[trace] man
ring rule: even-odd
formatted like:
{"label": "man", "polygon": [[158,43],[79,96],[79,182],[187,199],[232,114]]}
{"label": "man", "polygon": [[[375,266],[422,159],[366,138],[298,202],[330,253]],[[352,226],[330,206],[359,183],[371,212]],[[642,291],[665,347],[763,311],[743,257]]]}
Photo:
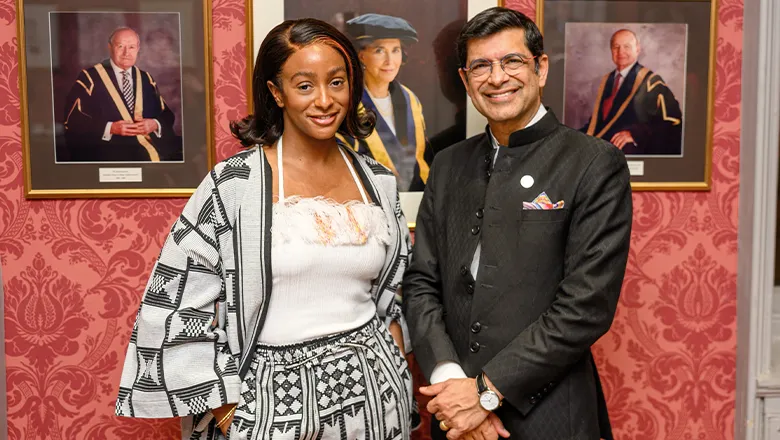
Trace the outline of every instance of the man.
{"label": "man", "polygon": [[160,94],[152,75],[135,67],[140,47],[140,39],[137,33],[129,28],[119,28],[110,35],[108,44],[110,58],[81,72],[66,99],[65,116],[65,138],[69,161],[155,161],[181,161],[183,156],[181,138],[173,131],[174,115]]}
{"label": "man", "polygon": [[542,106],[540,92],[548,76],[548,57],[543,52],[542,36],[534,23],[522,13],[503,8],[491,8],[475,16],[464,26],[457,43],[463,83],[476,109],[488,119],[487,131],[441,151],[435,157],[417,217],[413,258],[403,280],[403,301],[416,358],[431,386],[419,390],[432,398],[427,407],[437,420],[432,425],[432,437],[438,438],[484,438],[510,437],[516,440],[570,440],[612,438],[599,379],[589,347],[609,329],[615,313],[628,256],[632,211],[629,174],[623,153],[610,144],[562,125],[551,110]]}
{"label": "man", "polygon": [[678,102],[671,91],[660,76],[637,62],[641,49],[637,36],[631,30],[621,29],[613,34],[610,41],[612,59],[616,69],[603,77],[590,119],[580,131],[609,141],[627,154],[656,155],[680,155],[682,150],[682,113]]}

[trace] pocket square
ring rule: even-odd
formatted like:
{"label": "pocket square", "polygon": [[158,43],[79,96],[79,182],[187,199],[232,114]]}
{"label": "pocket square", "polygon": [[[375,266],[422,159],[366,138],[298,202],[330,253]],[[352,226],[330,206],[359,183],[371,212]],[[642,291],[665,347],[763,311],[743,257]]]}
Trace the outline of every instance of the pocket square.
{"label": "pocket square", "polygon": [[541,210],[562,209],[564,206],[564,202],[565,201],[561,200],[553,204],[545,192],[541,192],[533,201],[529,202],[523,202],[523,209],[530,210]]}

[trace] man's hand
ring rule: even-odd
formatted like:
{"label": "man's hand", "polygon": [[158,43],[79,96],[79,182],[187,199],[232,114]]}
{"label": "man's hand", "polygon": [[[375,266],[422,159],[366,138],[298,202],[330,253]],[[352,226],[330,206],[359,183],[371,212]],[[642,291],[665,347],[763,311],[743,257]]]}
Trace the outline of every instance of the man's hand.
{"label": "man's hand", "polygon": [[118,121],[114,121],[111,126],[110,132],[112,135],[127,136],[134,136],[146,134],[141,131],[142,130],[138,123],[134,122]]}
{"label": "man's hand", "polygon": [[157,122],[153,119],[140,119],[136,120],[136,124],[141,132],[140,134],[145,135],[155,132],[158,128]]}
{"label": "man's hand", "polygon": [[452,379],[429,386],[420,388],[420,392],[424,395],[433,397],[426,406],[429,413],[435,415],[436,420],[443,421],[450,428],[447,432],[447,438],[451,440],[458,439],[464,434],[477,428],[485,421],[490,413],[480,406],[477,391],[476,381],[474,378]]}
{"label": "man's hand", "polygon": [[494,413],[490,413],[486,419],[474,430],[463,435],[462,439],[467,440],[496,440],[500,437],[509,438],[510,434],[505,428],[502,422]]}
{"label": "man's hand", "polygon": [[618,148],[622,150],[626,145],[632,143],[636,143],[629,130],[625,130],[618,132],[614,135],[610,141],[612,143]]}

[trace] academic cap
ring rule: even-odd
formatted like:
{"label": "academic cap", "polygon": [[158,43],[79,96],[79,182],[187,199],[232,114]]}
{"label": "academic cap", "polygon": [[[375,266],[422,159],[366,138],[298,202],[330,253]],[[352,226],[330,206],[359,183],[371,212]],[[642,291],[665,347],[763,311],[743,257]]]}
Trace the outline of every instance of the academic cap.
{"label": "academic cap", "polygon": [[346,30],[352,38],[359,41],[364,40],[389,39],[395,38],[409,41],[418,42],[417,31],[404,19],[397,17],[372,13],[367,13],[351,19],[346,22]]}

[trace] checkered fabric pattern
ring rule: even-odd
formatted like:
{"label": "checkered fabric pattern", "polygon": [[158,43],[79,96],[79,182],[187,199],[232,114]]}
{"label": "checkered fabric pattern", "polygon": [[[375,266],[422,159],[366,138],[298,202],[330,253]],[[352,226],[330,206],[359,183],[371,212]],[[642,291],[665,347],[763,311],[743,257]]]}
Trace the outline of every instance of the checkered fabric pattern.
{"label": "checkered fabric pattern", "polygon": [[[227,437],[247,440],[316,438],[322,440],[356,439],[377,440],[405,440],[410,438],[411,423],[409,417],[413,397],[412,380],[408,365],[383,324],[376,319],[363,327],[323,341],[280,347],[258,346],[242,388],[241,396]],[[189,440],[224,440],[223,436],[217,431],[204,426],[202,430],[197,429],[188,436]]]}
{"label": "checkered fabric pattern", "polygon": [[[196,416],[200,418],[209,410],[230,403],[237,403],[248,390],[246,379],[270,292],[270,216],[264,217],[262,212],[270,212],[273,179],[265,156],[258,146],[220,162],[201,183],[172,227],[148,280],[132,333],[121,378],[115,411],[118,416],[149,418]],[[397,292],[412,243],[401,210],[394,176],[389,170],[371,159],[349,150],[356,169],[373,201],[381,205],[391,226],[391,241],[384,266],[372,287],[371,293],[376,303],[378,315],[386,324],[398,319],[404,332],[406,347],[411,347]],[[182,425],[192,425],[193,417]]]}

